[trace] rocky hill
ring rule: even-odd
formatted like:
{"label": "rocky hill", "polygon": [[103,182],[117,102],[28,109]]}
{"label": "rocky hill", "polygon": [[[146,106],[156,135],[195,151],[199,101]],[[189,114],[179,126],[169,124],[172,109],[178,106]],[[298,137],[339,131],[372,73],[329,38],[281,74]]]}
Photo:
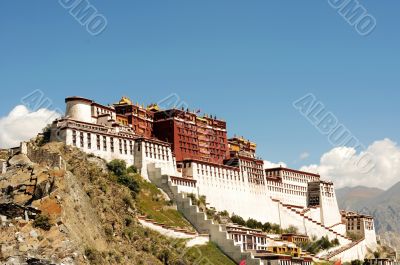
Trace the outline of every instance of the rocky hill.
{"label": "rocky hill", "polygon": [[400,251],[400,182],[399,182],[386,191],[373,188],[360,187],[339,189],[337,192],[338,202],[342,209],[351,209],[363,213],[371,215],[374,217],[377,233],[380,237],[382,241],[395,248]]}
{"label": "rocky hill", "polygon": [[[134,192],[132,186],[127,184],[127,180],[121,181],[107,169],[106,163],[101,159],[84,154],[77,149],[58,143],[50,143],[43,146],[34,146],[37,150],[35,158],[31,160],[23,154],[15,155],[8,160],[9,166],[6,173],[0,176],[0,212],[1,220],[0,235],[1,241],[0,264],[156,264],[194,264],[204,255],[215,264],[234,264],[212,244],[187,248],[185,240],[168,238],[156,232],[143,227],[136,217],[144,215],[156,219],[164,219],[169,225],[189,230],[193,228],[173,207],[160,191],[136,174],[130,173],[129,178],[130,184],[138,185],[138,190]],[[55,167],[59,155],[63,163]]]}

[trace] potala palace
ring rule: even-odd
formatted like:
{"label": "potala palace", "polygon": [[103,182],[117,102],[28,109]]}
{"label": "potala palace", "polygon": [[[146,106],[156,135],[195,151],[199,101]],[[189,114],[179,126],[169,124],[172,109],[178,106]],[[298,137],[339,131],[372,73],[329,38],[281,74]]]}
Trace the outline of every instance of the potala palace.
{"label": "potala palace", "polygon": [[[205,196],[209,207],[213,207],[219,211],[225,210],[247,219],[252,218],[259,221],[279,224],[283,229],[293,225],[298,229],[298,233],[309,238],[327,236],[330,240],[338,239],[340,245],[318,256],[327,260],[338,260],[347,261],[364,258],[368,251],[373,251],[377,246],[373,217],[350,212],[341,211],[338,206],[333,183],[324,179],[320,175],[282,167],[266,168],[262,159],[256,157],[256,144],[241,137],[227,138],[226,121],[208,115],[200,116],[198,112],[185,109],[161,109],[155,103],[147,107],[132,103],[126,96],[111,106],[106,106],[82,97],[70,97],[66,100],[66,111],[65,116],[52,122],[51,141],[61,141],[109,161],[115,159],[125,160],[128,165],[134,165],[144,178],[154,183],[177,201],[184,215],[197,228],[211,234],[211,239],[216,242],[225,253],[233,259],[237,260],[235,251],[242,252],[253,250],[252,258],[259,258],[258,264],[295,264],[295,261],[264,261],[262,254],[257,255],[257,250],[267,249],[270,239],[267,235],[241,228],[239,233],[236,227],[226,228],[228,233],[219,238],[221,231],[215,231],[211,223],[201,219],[196,211],[184,204],[187,198],[184,194],[192,193],[198,196]],[[224,247],[224,241],[233,241],[235,248]],[[349,233],[358,235],[360,239],[353,241],[348,237]]]}

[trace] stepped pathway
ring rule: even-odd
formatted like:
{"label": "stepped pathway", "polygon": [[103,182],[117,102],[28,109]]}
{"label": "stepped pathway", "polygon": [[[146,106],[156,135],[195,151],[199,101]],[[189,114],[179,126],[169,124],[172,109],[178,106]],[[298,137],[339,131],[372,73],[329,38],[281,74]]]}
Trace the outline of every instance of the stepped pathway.
{"label": "stepped pathway", "polygon": [[336,232],[332,228],[340,224],[335,224],[329,227],[326,226],[316,221],[305,215],[303,214],[305,213],[307,209],[300,211],[293,207],[284,204],[278,200],[274,199],[273,200],[273,201],[278,202],[281,206],[294,213],[303,217],[305,221],[311,224],[311,223],[317,225],[322,228],[329,234],[334,235],[338,238],[341,238],[345,243],[347,240],[347,243],[342,245],[341,247],[329,252],[329,251],[325,254],[321,256],[317,257],[318,258],[322,260],[330,260],[341,254],[346,251],[349,250],[354,247],[361,243],[365,239],[356,240],[358,241],[353,241],[348,237]]}
{"label": "stepped pathway", "polygon": [[359,240],[351,242],[348,244],[342,247],[331,252],[329,252],[321,257],[322,258],[328,260],[329,260],[342,253],[352,248],[357,245],[363,241],[364,241],[364,238]]}
{"label": "stepped pathway", "polygon": [[156,227],[160,230],[164,230],[164,232],[168,232],[176,237],[188,238],[192,238],[198,236],[199,234],[195,232],[191,231],[187,229],[183,229],[170,226],[167,225],[163,223],[157,222],[155,220],[148,218],[145,216],[137,216],[138,220],[143,224],[144,223],[152,227]]}
{"label": "stepped pathway", "polygon": [[300,212],[304,214],[305,214],[310,211],[312,210],[310,209],[315,209],[320,207],[318,206],[311,206],[306,208],[305,208]]}
{"label": "stepped pathway", "polygon": [[204,212],[201,212],[198,206],[192,204],[192,200],[183,193],[177,193],[177,187],[172,185],[170,182],[170,187],[172,191],[175,195],[175,202],[177,203],[178,209],[192,224],[196,229],[200,233],[208,233],[212,242],[216,243],[219,248],[228,256],[237,263],[239,263],[243,260],[246,260],[246,264],[253,265],[261,265],[261,260],[254,257],[251,252],[245,252],[241,250],[240,246],[234,245],[234,241],[229,238],[228,234],[224,225],[214,224],[213,220],[209,220]]}
{"label": "stepped pathway", "polygon": [[247,265],[261,265],[261,259],[255,258],[251,252],[245,252],[241,250],[240,246],[235,245],[233,240],[228,238],[229,236],[224,225],[216,224],[211,220],[207,218],[206,214],[200,211],[199,207],[197,205],[193,205],[192,200],[184,193],[178,191],[178,187],[172,184],[167,175],[161,175],[161,169],[149,164],[148,169],[148,173],[150,181],[163,190],[176,204],[179,212],[181,212],[186,219],[195,227],[199,234],[210,234],[210,240],[216,244],[220,249],[225,254],[238,264],[245,259]]}
{"label": "stepped pathway", "polygon": [[310,224],[314,224],[325,230],[327,234],[331,234],[331,237],[335,237],[340,238],[344,240],[351,241],[351,239],[335,231],[331,228],[327,227],[321,223],[312,219],[304,214],[304,211],[297,210],[295,207],[292,207],[284,204],[279,200],[275,199],[271,199],[274,201],[280,204],[280,206],[281,206],[293,213],[300,216],[307,222]]}

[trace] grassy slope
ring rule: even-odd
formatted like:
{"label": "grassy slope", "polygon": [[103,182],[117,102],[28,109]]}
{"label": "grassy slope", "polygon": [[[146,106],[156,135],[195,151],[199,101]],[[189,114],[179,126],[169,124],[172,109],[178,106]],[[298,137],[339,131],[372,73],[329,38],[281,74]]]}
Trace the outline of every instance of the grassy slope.
{"label": "grassy slope", "polygon": [[136,199],[137,206],[139,211],[144,215],[158,222],[163,223],[169,226],[177,227],[181,228],[185,228],[189,230],[193,230],[193,228],[187,220],[177,211],[173,209],[168,208],[168,201],[165,200],[162,194],[155,185],[146,181],[137,174],[134,179],[138,181],[141,190]]}
{"label": "grassy slope", "polygon": [[188,252],[188,255],[195,257],[196,257],[195,261],[199,263],[195,264],[204,265],[210,264],[217,265],[235,265],[235,263],[230,259],[228,257],[221,253],[220,249],[213,243],[208,243],[207,245],[197,246],[190,248]]}

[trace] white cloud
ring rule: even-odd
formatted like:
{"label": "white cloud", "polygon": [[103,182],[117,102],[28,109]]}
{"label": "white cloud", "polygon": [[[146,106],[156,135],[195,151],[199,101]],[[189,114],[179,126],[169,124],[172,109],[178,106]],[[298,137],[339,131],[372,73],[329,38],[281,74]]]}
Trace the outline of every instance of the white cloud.
{"label": "white cloud", "polygon": [[0,118],[0,148],[8,148],[18,146],[21,141],[27,140],[37,135],[48,124],[61,115],[57,112],[46,109],[40,109],[36,111],[30,112],[26,107],[22,105],[18,105],[6,116]]}
{"label": "white cloud", "polygon": [[274,168],[282,166],[283,167],[287,167],[287,164],[283,162],[274,163],[266,160],[264,160],[264,169],[270,168]]}
{"label": "white cloud", "polygon": [[[337,188],[348,186],[353,186],[362,185],[371,187],[388,188],[396,183],[400,181],[400,146],[395,142],[387,138],[382,140],[376,141],[366,148],[365,152],[357,153],[354,148],[346,147],[340,147],[334,148],[321,156],[319,165],[313,164],[314,165],[303,166],[300,170],[318,173],[321,174],[322,178],[332,180]],[[360,166],[363,162],[367,162],[368,157],[371,159],[367,167]],[[362,161],[362,163],[357,164],[358,161]],[[367,168],[370,170],[363,170]]]}
{"label": "white cloud", "polygon": [[299,160],[304,160],[308,158],[310,155],[308,152],[304,152],[302,153],[301,153],[299,157],[301,159]]}

